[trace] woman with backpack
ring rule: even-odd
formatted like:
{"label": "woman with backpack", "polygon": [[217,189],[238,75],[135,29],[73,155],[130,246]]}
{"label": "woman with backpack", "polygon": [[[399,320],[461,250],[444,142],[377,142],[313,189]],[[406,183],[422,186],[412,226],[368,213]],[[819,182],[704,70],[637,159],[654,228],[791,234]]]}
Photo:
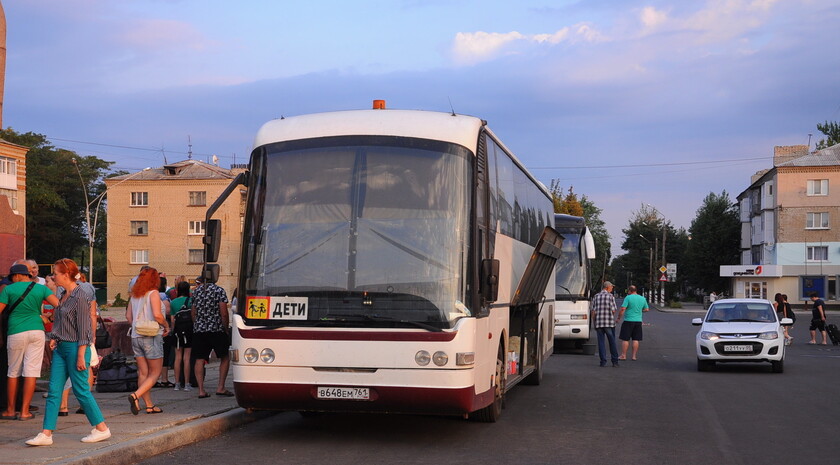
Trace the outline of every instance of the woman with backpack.
{"label": "woman with backpack", "polygon": [[[191,309],[190,286],[189,282],[185,280],[178,283],[176,286],[177,297],[171,301],[171,313],[174,319],[175,349],[175,359],[174,363],[175,385],[174,390],[192,391],[192,387],[190,383],[191,371],[191,348],[193,332],[193,325]],[[183,384],[179,384],[181,379],[181,369],[183,365]]]}

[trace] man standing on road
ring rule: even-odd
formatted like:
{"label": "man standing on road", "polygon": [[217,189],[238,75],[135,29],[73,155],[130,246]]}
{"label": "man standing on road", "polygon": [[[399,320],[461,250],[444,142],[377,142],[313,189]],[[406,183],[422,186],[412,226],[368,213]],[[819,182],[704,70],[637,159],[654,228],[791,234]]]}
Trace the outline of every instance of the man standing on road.
{"label": "man standing on road", "polygon": [[824,301],[820,298],[816,292],[811,292],[809,295],[813,303],[811,324],[809,329],[811,337],[809,344],[816,344],[816,331],[819,330],[822,336],[822,345],[827,345],[826,318],[824,306]]}
{"label": "man standing on road", "polygon": [[230,341],[227,305],[228,301],[225,291],[214,283],[204,283],[203,278],[199,276],[196,280],[196,286],[192,298],[193,337],[192,346],[192,354],[195,358],[194,371],[198,385],[200,399],[211,396],[206,392],[204,384],[205,376],[204,366],[209,360],[211,350],[220,360],[218,386],[215,395],[224,396],[235,395],[224,387],[230,363],[229,354]]}
{"label": "man standing on road", "polygon": [[612,294],[613,288],[613,284],[605,280],[602,286],[602,291],[595,295],[592,300],[590,306],[591,318],[594,322],[594,326],[597,336],[600,361],[600,367],[606,367],[606,356],[605,337],[609,344],[610,354],[613,367],[618,367],[618,352],[615,339],[615,317],[616,307],[615,298]]}
{"label": "man standing on road", "polygon": [[626,360],[626,356],[631,339],[632,341],[632,360],[637,360],[637,355],[639,344],[642,339],[642,313],[650,310],[646,299],[642,296],[637,294],[637,290],[636,286],[632,285],[628,289],[628,293],[623,302],[616,322],[624,318],[620,331],[619,339],[622,341],[622,351],[619,360]]}

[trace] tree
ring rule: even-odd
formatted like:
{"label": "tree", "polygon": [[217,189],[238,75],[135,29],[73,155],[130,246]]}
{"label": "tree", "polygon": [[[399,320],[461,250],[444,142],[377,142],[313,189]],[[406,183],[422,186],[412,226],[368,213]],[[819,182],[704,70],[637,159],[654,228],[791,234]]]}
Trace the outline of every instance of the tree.
{"label": "tree", "polygon": [[816,125],[818,130],[828,137],[827,139],[823,139],[816,143],[816,149],[823,149],[840,143],[840,123],[826,121],[825,123]]}
{"label": "tree", "polygon": [[728,279],[720,277],[720,266],[738,264],[740,255],[740,235],[741,227],[737,205],[731,201],[725,189],[718,195],[710,192],[704,200],[689,228],[690,238],[687,246],[685,267],[692,284],[705,290],[719,292],[728,288]]}
{"label": "tree", "polygon": [[[622,247],[627,253],[617,257],[613,264],[613,271],[617,282],[628,286],[632,283],[645,292],[659,286],[659,267],[664,263],[684,263],[684,254],[688,240],[688,235],[684,229],[676,229],[652,207],[642,205],[640,209],[633,214],[627,227],[623,229],[624,237]],[[681,290],[685,273],[678,271],[677,281],[665,283],[665,295],[667,299],[673,298],[673,295]],[[663,235],[666,243],[665,257],[662,257]]]}
{"label": "tree", "polygon": [[552,180],[550,189],[554,206],[554,212],[576,216],[584,216],[584,210],[572,187],[570,187],[568,193],[564,193],[564,189],[559,184],[557,180]]}
{"label": "tree", "polygon": [[[53,147],[45,136],[31,132],[19,133],[11,128],[0,130],[0,137],[8,142],[29,147],[26,159],[26,198],[27,258],[32,258],[41,263],[50,263],[61,258],[72,258],[82,265],[87,261],[87,233],[85,221],[85,189],[87,189],[89,199],[93,199],[105,190],[103,178],[112,162],[105,161],[93,156],[80,156],[74,152]],[[104,232],[99,237],[99,246],[104,247]],[[71,161],[75,159],[82,179]],[[100,218],[104,218],[104,213],[100,212]]]}

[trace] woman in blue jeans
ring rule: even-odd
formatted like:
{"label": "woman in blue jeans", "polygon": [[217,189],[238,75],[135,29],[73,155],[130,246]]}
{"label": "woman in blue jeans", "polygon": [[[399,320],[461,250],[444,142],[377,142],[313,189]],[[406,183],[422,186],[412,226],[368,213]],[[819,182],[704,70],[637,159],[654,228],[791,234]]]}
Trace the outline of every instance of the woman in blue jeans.
{"label": "woman in blue jeans", "polygon": [[65,382],[70,378],[73,391],[85,413],[89,423],[95,428],[80,441],[88,443],[97,442],[110,438],[111,433],[98,406],[89,389],[88,378],[90,346],[93,342],[92,323],[90,317],[90,298],[84,290],[75,283],[80,274],[77,266],[71,259],[61,259],[54,264],[55,283],[66,290],[54,312],[54,323],[50,338],[50,346],[53,351],[49,389],[44,416],[43,429],[35,438],[26,441],[27,445],[44,446],[53,444],[53,432],[56,427],[60,404]]}

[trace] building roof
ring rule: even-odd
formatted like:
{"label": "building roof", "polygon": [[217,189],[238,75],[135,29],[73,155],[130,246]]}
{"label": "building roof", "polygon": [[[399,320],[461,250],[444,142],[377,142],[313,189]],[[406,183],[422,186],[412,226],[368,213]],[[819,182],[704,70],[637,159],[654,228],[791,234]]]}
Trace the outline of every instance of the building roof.
{"label": "building roof", "polygon": [[224,168],[211,164],[197,160],[189,159],[158,167],[142,171],[114,177],[106,179],[116,181],[125,180],[130,177],[133,180],[165,180],[177,179],[181,180],[188,179],[233,179],[236,175],[238,171]]}
{"label": "building roof", "polygon": [[840,144],[835,145],[821,150],[819,150],[783,163],[779,164],[778,167],[793,167],[816,166],[831,166],[840,165]]}

